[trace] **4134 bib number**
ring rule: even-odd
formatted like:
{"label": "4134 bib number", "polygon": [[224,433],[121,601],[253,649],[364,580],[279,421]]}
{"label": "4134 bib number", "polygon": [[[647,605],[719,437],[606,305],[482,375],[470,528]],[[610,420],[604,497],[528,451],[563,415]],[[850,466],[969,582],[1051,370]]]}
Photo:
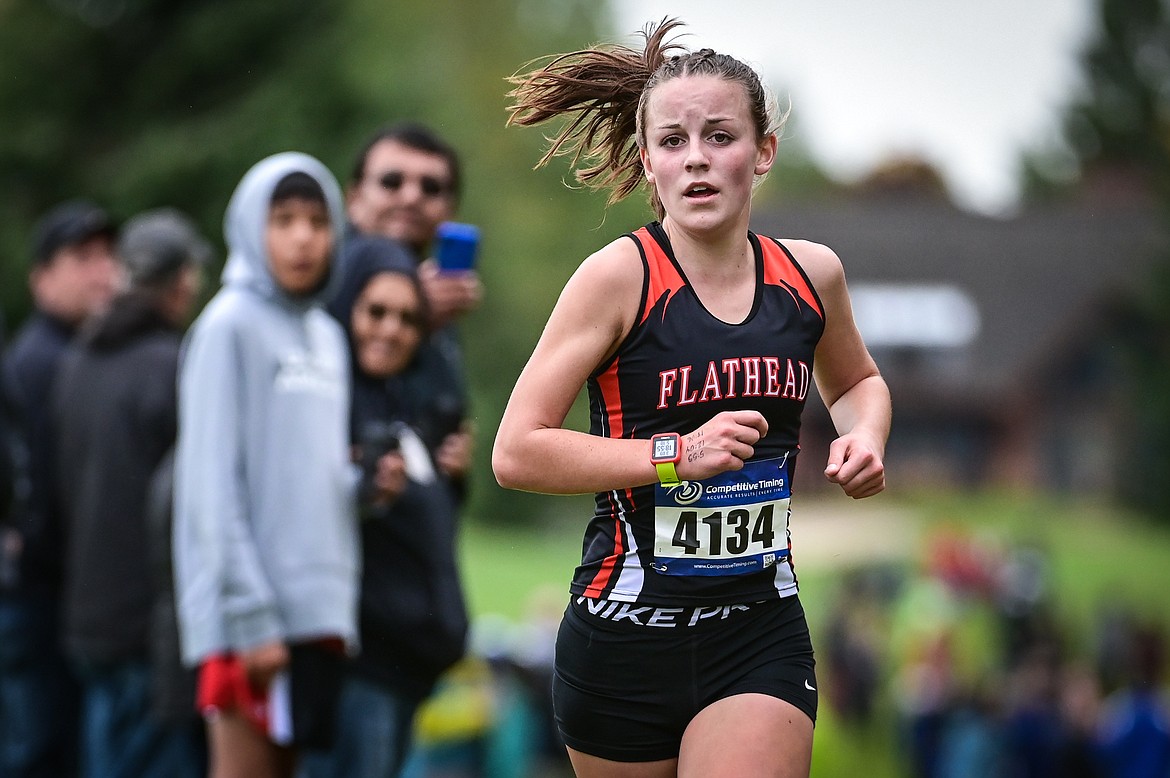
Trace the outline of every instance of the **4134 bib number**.
{"label": "4134 bib number", "polygon": [[659,573],[670,575],[737,575],[759,571],[774,564],[788,554],[787,520],[790,497],[788,461],[786,457],[750,462],[741,470],[698,482],[686,482],[668,487],[657,485],[655,493],[655,557],[651,567]]}
{"label": "4134 bib number", "polygon": [[683,550],[684,554],[697,555],[704,544],[700,540],[700,525],[703,526],[704,539],[711,555],[718,556],[722,554],[724,547],[729,554],[743,554],[753,543],[769,548],[775,546],[774,504],[768,503],[763,505],[753,517],[752,511],[744,508],[731,509],[725,514],[719,510],[700,516],[700,511],[684,510],[680,512],[671,545]]}

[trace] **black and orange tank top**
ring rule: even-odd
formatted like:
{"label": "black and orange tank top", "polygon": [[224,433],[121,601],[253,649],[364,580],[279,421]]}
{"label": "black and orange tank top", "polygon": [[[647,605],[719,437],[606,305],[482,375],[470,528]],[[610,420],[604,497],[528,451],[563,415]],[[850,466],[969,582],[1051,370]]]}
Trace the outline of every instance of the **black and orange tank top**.
{"label": "black and orange tank top", "polygon": [[788,527],[790,488],[798,446],[801,414],[812,383],[813,355],[824,328],[824,309],[806,274],[780,241],[748,233],[756,265],[756,290],[751,310],[741,323],[727,323],[710,314],[693,290],[675,258],[663,227],[656,222],[627,235],[638,246],[645,272],[639,318],[614,354],[588,378],[592,434],[617,438],[648,438],[660,432],[690,433],[720,411],[754,409],[766,416],[770,430],[743,471],[669,488],[653,485],[596,494],[596,509],[586,531],[582,563],[576,570],[571,591],[584,597],[672,606],[744,603],[796,593]]}

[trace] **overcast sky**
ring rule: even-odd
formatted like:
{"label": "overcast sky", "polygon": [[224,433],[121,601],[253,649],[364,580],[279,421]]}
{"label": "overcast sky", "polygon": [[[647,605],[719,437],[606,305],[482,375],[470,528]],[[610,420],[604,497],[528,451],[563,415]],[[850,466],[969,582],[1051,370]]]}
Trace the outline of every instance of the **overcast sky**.
{"label": "overcast sky", "polygon": [[1078,54],[1092,28],[1095,0],[696,0],[613,0],[617,22],[616,39],[631,42],[628,35],[669,14],[685,21],[689,35],[681,41],[690,49],[708,46],[753,64],[781,99],[791,98],[795,131],[817,162],[838,178],[850,181],[892,155],[912,154],[926,158],[940,168],[958,203],[967,208],[992,213],[1009,210],[1018,198],[1016,165],[1020,151],[1041,145],[1054,136],[1061,109],[1072,99],[1079,82]]}

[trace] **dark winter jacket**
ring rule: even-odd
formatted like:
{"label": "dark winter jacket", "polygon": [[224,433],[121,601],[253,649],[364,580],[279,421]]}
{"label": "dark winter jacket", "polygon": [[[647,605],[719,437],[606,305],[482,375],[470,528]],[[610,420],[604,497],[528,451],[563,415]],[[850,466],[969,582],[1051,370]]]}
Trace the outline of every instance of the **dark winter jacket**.
{"label": "dark winter jacket", "polygon": [[387,421],[399,421],[398,445],[407,462],[408,484],[403,494],[387,508],[363,507],[361,530],[363,569],[359,616],[362,651],[355,662],[357,671],[407,694],[425,695],[442,672],[464,654],[468,623],[455,553],[458,522],[455,492],[447,479],[437,471],[430,452],[409,422],[410,413],[395,401],[400,387],[386,388],[396,382],[374,382],[357,379],[355,385],[353,412],[360,446],[363,426],[381,426]]}
{"label": "dark winter jacket", "polygon": [[65,646],[72,657],[92,664],[147,656],[155,590],[151,575],[146,508],[148,490],[157,467],[174,442],[176,433],[176,377],[181,335],[141,294],[131,293],[116,299],[110,311],[84,332],[62,362],[53,395],[54,418],[58,432],[58,480],[62,487],[66,528],[66,563],[63,599]]}
{"label": "dark winter jacket", "polygon": [[[426,387],[417,358],[402,375],[382,380],[361,374],[355,358],[351,420],[353,443],[372,464],[385,444],[385,430],[394,428],[394,441],[407,461],[408,487],[390,507],[361,506],[362,576],[359,617],[362,650],[353,665],[355,671],[405,694],[421,698],[427,694],[440,674],[464,654],[468,623],[455,553],[458,518],[456,488],[436,467],[432,456],[443,435],[454,430],[461,420],[462,404],[442,412],[457,389],[449,384]],[[363,288],[378,272],[398,272],[416,279],[413,261],[397,243],[381,238],[356,238],[347,244],[343,283],[329,307],[349,333],[350,313]],[[428,353],[425,344],[419,355]]]}
{"label": "dark winter jacket", "polygon": [[5,367],[12,397],[28,447],[28,469],[30,492],[26,507],[14,522],[22,537],[22,548],[19,566],[20,589],[27,591],[57,591],[60,585],[63,556],[63,538],[56,470],[56,442],[48,400],[60,362],[76,331],[62,321],[40,310],[33,312],[22,326],[5,355]]}
{"label": "dark winter jacket", "polygon": [[0,592],[14,591],[19,587],[21,556],[23,542],[22,521],[27,514],[30,491],[28,472],[28,451],[4,365],[0,361]]}
{"label": "dark winter jacket", "polygon": [[182,663],[175,596],[172,545],[174,478],[174,453],[172,449],[161,461],[151,482],[146,501],[146,515],[148,534],[148,549],[153,579],[154,600],[150,630],[150,662],[152,681],[152,710],[158,721],[179,725],[197,715],[195,702],[196,670]]}

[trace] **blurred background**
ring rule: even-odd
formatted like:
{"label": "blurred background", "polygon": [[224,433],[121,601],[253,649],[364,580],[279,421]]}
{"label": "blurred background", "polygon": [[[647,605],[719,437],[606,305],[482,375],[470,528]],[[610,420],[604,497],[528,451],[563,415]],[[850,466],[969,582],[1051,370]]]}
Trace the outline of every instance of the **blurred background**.
{"label": "blurred background", "polygon": [[[887,457],[890,489],[880,497],[854,505],[818,477],[832,428],[819,403],[809,403],[793,525],[794,554],[818,652],[823,692],[813,775],[1097,775],[1075,770],[1128,688],[1161,686],[1170,573],[1170,3],[1163,0],[800,2],[793,0],[598,2],[594,0],[293,0],[241,3],[224,0],[0,0],[0,309],[9,335],[27,313],[30,226],[52,204],[83,195],[123,218],[162,204],[182,208],[217,236],[228,197],[244,171],[269,153],[292,148],[316,155],[344,179],[362,142],[382,123],[410,118],[431,124],[463,153],[466,186],[459,219],[481,226],[484,302],[462,327],[478,434],[477,461],[461,544],[466,588],[477,618],[476,647],[492,673],[459,677],[423,716],[424,746],[477,737],[493,755],[477,774],[528,776],[563,771],[541,705],[550,644],[592,500],[508,493],[495,486],[487,459],[508,393],[565,281],[586,254],[652,218],[641,196],[606,210],[603,195],[574,189],[563,163],[533,172],[544,132],[505,128],[506,78],[534,58],[607,40],[637,44],[633,32],[669,14],[688,22],[688,47],[710,46],[752,63],[790,111],[777,166],[758,193],[752,227],[761,233],[826,242],[844,261],[860,327],[892,390],[896,417]],[[588,426],[581,401],[570,423]]]}

